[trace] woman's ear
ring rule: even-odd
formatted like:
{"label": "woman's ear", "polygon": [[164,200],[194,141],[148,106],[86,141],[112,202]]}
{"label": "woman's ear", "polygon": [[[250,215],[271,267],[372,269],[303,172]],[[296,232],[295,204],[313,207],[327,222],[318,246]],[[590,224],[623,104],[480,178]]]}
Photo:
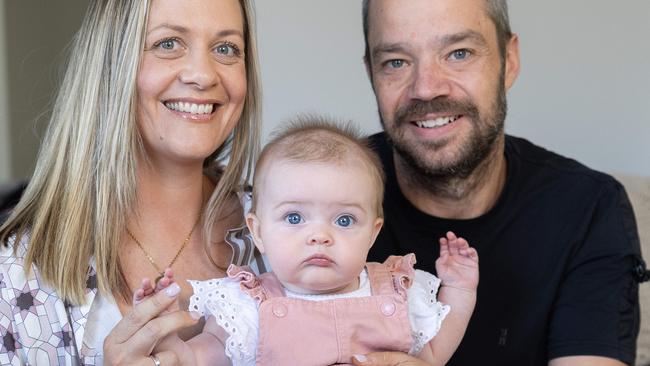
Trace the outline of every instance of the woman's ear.
{"label": "woman's ear", "polygon": [[264,246],[261,238],[260,231],[260,221],[258,217],[253,213],[247,213],[246,216],[246,224],[252,236],[255,245],[261,253],[264,253]]}

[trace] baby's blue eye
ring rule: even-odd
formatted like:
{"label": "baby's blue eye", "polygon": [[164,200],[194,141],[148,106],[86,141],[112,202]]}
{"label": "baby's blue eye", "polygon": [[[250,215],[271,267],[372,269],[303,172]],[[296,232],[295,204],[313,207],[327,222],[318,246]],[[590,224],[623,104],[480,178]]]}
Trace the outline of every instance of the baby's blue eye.
{"label": "baby's blue eye", "polygon": [[348,227],[354,223],[354,218],[350,215],[340,215],[336,220],[336,224],[339,226],[344,227]]}
{"label": "baby's blue eye", "polygon": [[298,224],[302,222],[302,217],[297,213],[291,213],[287,215],[286,214],[285,219],[286,221],[291,224],[294,225]]}

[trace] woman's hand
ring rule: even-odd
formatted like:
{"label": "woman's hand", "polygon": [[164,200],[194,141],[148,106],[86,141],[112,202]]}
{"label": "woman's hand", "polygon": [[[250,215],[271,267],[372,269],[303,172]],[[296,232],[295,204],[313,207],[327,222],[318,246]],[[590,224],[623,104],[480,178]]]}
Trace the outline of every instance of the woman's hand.
{"label": "woman's hand", "polygon": [[[156,364],[152,357],[151,352],[160,340],[166,336],[181,329],[196,324],[198,317],[185,311],[175,311],[161,315],[177,298],[180,292],[180,287],[174,283],[164,290],[157,293],[136,306],[116,325],[104,341],[104,365],[121,365],[152,366]],[[179,356],[171,351],[164,351],[153,355],[163,366],[180,365]]]}
{"label": "woman's hand", "polygon": [[430,364],[401,352],[376,352],[365,355],[355,355],[353,358],[353,364],[359,366],[430,366]]}

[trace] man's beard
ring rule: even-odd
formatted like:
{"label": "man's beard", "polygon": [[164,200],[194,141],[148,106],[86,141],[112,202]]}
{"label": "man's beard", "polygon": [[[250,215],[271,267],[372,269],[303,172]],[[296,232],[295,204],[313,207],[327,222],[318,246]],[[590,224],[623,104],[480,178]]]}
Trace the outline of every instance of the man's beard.
{"label": "man's beard", "polygon": [[[408,169],[408,182],[438,194],[445,193],[454,195],[455,182],[462,182],[472,175],[476,170],[493,152],[500,137],[503,133],[507,107],[504,82],[502,72],[497,88],[495,97],[489,110],[485,113],[481,113],[476,105],[469,99],[455,100],[445,97],[438,98],[428,101],[414,101],[396,111],[394,128],[389,128],[382,122],[389,139]],[[462,142],[456,155],[436,162],[426,158],[433,153],[439,152],[448,144],[447,140],[424,142],[414,142],[405,137],[404,129],[399,126],[410,123],[414,117],[423,116],[430,113],[443,113],[447,115],[461,115],[469,120],[473,127],[467,139]]]}

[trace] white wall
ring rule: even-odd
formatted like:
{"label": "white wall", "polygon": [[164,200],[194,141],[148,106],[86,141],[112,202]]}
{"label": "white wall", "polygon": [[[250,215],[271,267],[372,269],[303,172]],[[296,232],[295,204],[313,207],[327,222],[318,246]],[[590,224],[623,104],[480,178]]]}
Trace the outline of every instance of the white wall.
{"label": "white wall", "polygon": [[[605,171],[650,176],[650,30],[650,0],[627,0],[618,2],[603,0],[547,0],[543,1],[517,0],[509,2],[512,27],[521,36],[522,73],[509,95],[508,133],[522,136],[562,154],[573,157],[594,168]],[[374,98],[362,63],[363,47],[360,1],[342,0],[257,0],[258,36],[260,46],[264,91],[264,129],[267,133],[284,120],[298,112],[321,112],[356,121],[369,133],[380,130]]]}
{"label": "white wall", "polygon": [[5,10],[4,3],[0,3],[0,184],[9,180],[11,171],[10,160],[9,131],[8,93],[7,67],[5,33]]}

